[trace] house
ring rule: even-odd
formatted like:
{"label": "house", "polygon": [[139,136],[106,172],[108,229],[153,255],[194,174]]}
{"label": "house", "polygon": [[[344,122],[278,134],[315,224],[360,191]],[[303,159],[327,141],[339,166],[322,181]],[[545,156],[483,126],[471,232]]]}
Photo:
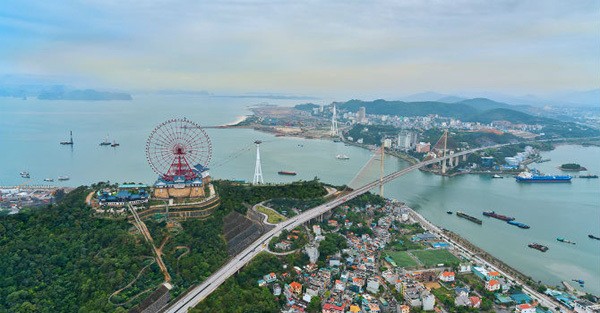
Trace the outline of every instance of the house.
{"label": "house", "polygon": [[259,287],[263,287],[266,286],[266,282],[262,279],[259,279],[257,282]]}
{"label": "house", "polygon": [[447,282],[453,282],[455,279],[455,274],[454,272],[444,271],[440,274],[439,279],[440,281]]}
{"label": "house", "polygon": [[381,311],[381,310],[378,304],[374,303],[369,303],[368,306],[369,312],[372,313],[380,313]]}
{"label": "house", "polygon": [[274,282],[278,279],[277,278],[276,274],[272,272],[264,276],[263,278],[265,282],[270,283]]}
{"label": "house", "polygon": [[515,312],[522,313],[536,313],[536,308],[533,306],[527,303],[523,303],[525,304],[520,304],[516,306],[515,311]]}
{"label": "house", "polygon": [[334,287],[336,291],[337,290],[340,291],[344,291],[345,289],[345,284],[340,280],[336,280],[335,283]]}
{"label": "house", "polygon": [[487,290],[493,292],[499,290],[501,286],[500,287],[500,283],[497,280],[493,279],[492,280],[486,281],[485,288]]}
{"label": "house", "polygon": [[375,278],[369,278],[367,282],[367,291],[371,293],[375,294],[379,292],[380,282],[379,284],[379,279]]}
{"label": "house", "polygon": [[517,293],[509,295],[511,296],[509,297],[517,304],[531,303],[532,302],[532,298],[526,294],[522,293]]}
{"label": "house", "polygon": [[344,311],[344,306],[337,305],[332,303],[326,303],[323,305],[322,312],[323,313],[343,313]]}
{"label": "house", "polygon": [[459,268],[459,272],[462,273],[471,272],[471,264],[467,262],[468,263],[461,263]]}
{"label": "house", "polygon": [[406,305],[400,305],[399,313],[410,313],[410,306]]}
{"label": "house", "polygon": [[469,297],[470,302],[470,306],[474,308],[479,308],[481,304],[481,298],[480,298],[476,296],[471,296],[473,297]]}
{"label": "house", "polygon": [[422,293],[422,307],[424,311],[430,311],[434,309],[435,303],[435,299],[434,295],[429,292],[430,291],[426,291]]}
{"label": "house", "polygon": [[471,303],[469,297],[465,294],[460,294],[460,295],[456,297],[454,302],[456,307],[463,306],[470,306]]}
{"label": "house", "polygon": [[335,220],[328,220],[328,225],[331,227],[338,227],[338,222]]}
{"label": "house", "polygon": [[361,308],[357,305],[351,305],[349,309],[349,312],[352,313],[357,313],[361,312]]}
{"label": "house", "polygon": [[278,296],[281,295],[282,289],[281,291],[281,286],[278,284],[274,284],[273,287],[273,294],[274,296]]}
{"label": "house", "polygon": [[302,284],[299,283],[294,281],[289,285],[291,289],[292,292],[298,295],[300,295],[302,292]]}
{"label": "house", "polygon": [[291,243],[287,241],[282,241],[277,243],[276,242],[275,247],[276,249],[285,250],[289,250],[291,247]]}
{"label": "house", "polygon": [[315,235],[320,236],[321,234],[321,227],[318,225],[313,225],[313,233],[314,231]]}

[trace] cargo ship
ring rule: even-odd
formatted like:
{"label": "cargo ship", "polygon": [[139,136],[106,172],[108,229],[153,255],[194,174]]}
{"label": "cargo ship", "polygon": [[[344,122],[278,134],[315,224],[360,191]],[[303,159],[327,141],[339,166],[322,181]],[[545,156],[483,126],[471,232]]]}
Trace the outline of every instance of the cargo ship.
{"label": "cargo ship", "polygon": [[523,172],[516,176],[516,181],[526,183],[566,183],[571,182],[572,176],[566,175],[556,175],[552,176],[548,175],[534,175],[529,172]]}
{"label": "cargo ship", "polygon": [[60,181],[66,181],[70,179],[69,176],[59,176],[58,179]]}
{"label": "cargo ship", "polygon": [[579,178],[599,178],[599,176],[597,175],[587,174],[589,175],[579,175]]}
{"label": "cargo ship", "polygon": [[464,213],[460,211],[457,211],[456,214],[459,217],[464,218],[475,223],[480,225],[482,224],[482,220],[479,219]]}
{"label": "cargo ship", "polygon": [[297,175],[297,173],[292,171],[278,171],[278,174],[281,175],[287,175],[292,176]]}
{"label": "cargo ship", "polygon": [[549,248],[546,246],[536,243],[531,243],[527,245],[529,246],[527,247],[538,250],[542,252],[546,252]]}
{"label": "cargo ship", "polygon": [[492,217],[503,221],[511,221],[515,220],[515,218],[495,213],[495,211],[489,211],[487,212],[483,212],[483,215],[488,217]]}
{"label": "cargo ship", "polygon": [[529,229],[530,227],[529,225],[519,222],[512,220],[511,221],[507,221],[507,223],[518,227],[521,228],[525,229]]}
{"label": "cargo ship", "polygon": [[571,244],[576,244],[576,243],[566,239],[562,237],[557,237],[556,240],[560,242]]}
{"label": "cargo ship", "polygon": [[588,237],[592,239],[600,240],[600,237],[595,236],[591,234],[589,234]]}

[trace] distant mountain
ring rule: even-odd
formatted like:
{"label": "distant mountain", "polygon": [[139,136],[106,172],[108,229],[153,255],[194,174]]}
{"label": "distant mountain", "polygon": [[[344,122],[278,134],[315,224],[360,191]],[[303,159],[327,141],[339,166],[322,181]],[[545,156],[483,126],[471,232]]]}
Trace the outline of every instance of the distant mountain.
{"label": "distant mountain", "polygon": [[474,99],[469,99],[458,102],[460,104],[465,104],[473,107],[480,111],[493,109],[498,108],[508,108],[513,107],[510,105],[505,103],[499,102],[485,98],[472,98]]}
{"label": "distant mountain", "polygon": [[[423,92],[410,95],[402,97],[399,99],[406,102],[423,102],[434,101],[445,102],[449,103],[463,100],[466,98],[455,97],[457,96],[428,91],[427,92]],[[460,100],[454,101],[440,101],[440,99],[444,99],[447,98],[452,99],[456,98]]]}
{"label": "distant mountain", "polygon": [[88,101],[111,100],[132,100],[132,96],[128,93],[114,92],[98,91],[91,89],[87,89],[85,90],[75,90],[65,91],[63,90],[45,91],[39,94],[37,98],[41,100],[77,100]]}
{"label": "distant mountain", "polygon": [[554,97],[553,96],[553,100],[565,102],[570,104],[574,104],[594,106],[600,106],[600,89],[592,89],[594,90],[583,91],[571,92]]}
{"label": "distant mountain", "polygon": [[294,106],[295,109],[303,111],[311,111],[315,108],[319,108],[321,106],[311,103],[307,103],[303,104],[299,104]]}
{"label": "distant mountain", "polygon": [[435,101],[447,103],[454,103],[466,100],[468,99],[456,96],[446,96],[441,98],[435,100]]}
{"label": "distant mountain", "polygon": [[41,100],[79,100],[86,101],[109,100],[132,100],[132,96],[128,93],[120,92],[99,91],[92,89],[76,89],[65,85],[57,84],[53,85],[35,84],[8,84],[4,85],[0,85],[0,97],[16,97],[21,98],[32,97],[36,97]]}

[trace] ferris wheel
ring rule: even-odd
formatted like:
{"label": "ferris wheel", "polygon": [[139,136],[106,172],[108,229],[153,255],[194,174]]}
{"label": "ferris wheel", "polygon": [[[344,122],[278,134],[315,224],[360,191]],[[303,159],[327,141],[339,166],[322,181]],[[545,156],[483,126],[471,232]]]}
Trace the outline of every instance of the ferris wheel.
{"label": "ferris wheel", "polygon": [[151,133],[146,143],[146,156],[151,168],[165,180],[172,181],[177,177],[182,177],[188,180],[195,178],[197,174],[192,168],[198,164],[206,168],[212,156],[212,148],[210,138],[201,126],[185,118],[177,118],[168,120],[158,125]]}

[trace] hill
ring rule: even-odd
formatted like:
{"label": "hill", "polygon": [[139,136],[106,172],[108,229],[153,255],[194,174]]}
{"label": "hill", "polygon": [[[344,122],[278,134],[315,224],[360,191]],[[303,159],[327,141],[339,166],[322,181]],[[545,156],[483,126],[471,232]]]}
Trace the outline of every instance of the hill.
{"label": "hill", "polygon": [[478,122],[488,124],[494,121],[498,121],[503,120],[508,121],[514,124],[537,124],[556,123],[560,122],[549,118],[539,117],[535,116],[522,112],[510,109],[504,108],[496,108],[494,109],[490,109],[473,115],[466,119],[467,121]]}
{"label": "hill", "polygon": [[443,116],[464,118],[470,115],[477,110],[468,104],[456,103],[446,103],[434,101],[416,102],[392,101],[388,101],[381,99],[372,101],[352,100],[341,103],[336,103],[337,107],[340,109],[352,112],[357,112],[360,107],[365,107],[368,114],[382,114],[402,116],[424,116],[432,114],[437,114]]}

